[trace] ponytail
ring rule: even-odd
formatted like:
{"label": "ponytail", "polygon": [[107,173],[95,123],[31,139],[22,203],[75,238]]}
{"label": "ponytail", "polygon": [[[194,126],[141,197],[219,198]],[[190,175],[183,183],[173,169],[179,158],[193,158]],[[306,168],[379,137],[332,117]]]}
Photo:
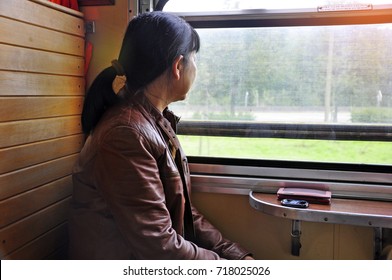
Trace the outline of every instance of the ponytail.
{"label": "ponytail", "polygon": [[97,124],[100,119],[106,110],[117,102],[119,98],[114,92],[112,86],[113,81],[117,75],[115,69],[112,67],[108,67],[101,72],[95,79],[88,91],[84,102],[81,120],[82,124],[82,129],[85,134],[89,134]]}
{"label": "ponytail", "polygon": [[118,60],[112,61],[112,66],[102,71],[94,81],[87,93],[83,108],[82,117],[82,127],[84,133],[89,134],[94,128],[106,110],[117,102],[121,97],[116,95],[126,84],[127,90],[125,94],[131,95],[145,87],[171,67],[176,58],[183,54],[186,59],[191,52],[200,50],[200,39],[196,31],[184,20],[174,15],[158,11],[148,13],[144,13],[133,19],[129,24],[123,40]]}

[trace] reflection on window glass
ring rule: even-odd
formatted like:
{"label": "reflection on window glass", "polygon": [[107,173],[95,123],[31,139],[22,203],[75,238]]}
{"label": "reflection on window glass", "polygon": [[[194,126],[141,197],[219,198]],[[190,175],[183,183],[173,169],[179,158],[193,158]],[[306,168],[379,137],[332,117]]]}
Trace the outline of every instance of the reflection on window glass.
{"label": "reflection on window glass", "polygon": [[221,29],[198,29],[201,39],[201,49],[197,56],[198,77],[186,100],[172,105],[172,109],[185,120],[206,120],[303,123],[343,123],[392,124],[392,24],[375,25],[300,27]]}
{"label": "reflection on window glass", "polygon": [[291,0],[273,0],[275,1],[267,0],[196,0],[170,0],[165,6],[165,11],[176,12],[195,12],[218,11],[223,11],[247,9],[289,9],[312,8],[316,8],[321,6],[342,5],[349,5],[359,7],[359,4],[386,4],[391,3],[391,0],[380,0],[358,1],[336,0],[299,0],[295,1]]}

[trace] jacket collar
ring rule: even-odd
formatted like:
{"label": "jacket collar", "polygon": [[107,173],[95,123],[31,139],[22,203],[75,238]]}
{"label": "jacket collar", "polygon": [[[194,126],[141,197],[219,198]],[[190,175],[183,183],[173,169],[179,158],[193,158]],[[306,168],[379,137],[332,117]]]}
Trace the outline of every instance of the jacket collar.
{"label": "jacket collar", "polygon": [[163,118],[167,120],[170,124],[175,133],[177,132],[177,125],[180,119],[180,117],[176,116],[167,106],[162,113],[152,104],[144,94],[142,91],[138,91],[140,92],[135,93],[133,97],[131,99],[131,103],[135,103],[140,105],[150,117],[152,117],[157,123],[161,122]]}

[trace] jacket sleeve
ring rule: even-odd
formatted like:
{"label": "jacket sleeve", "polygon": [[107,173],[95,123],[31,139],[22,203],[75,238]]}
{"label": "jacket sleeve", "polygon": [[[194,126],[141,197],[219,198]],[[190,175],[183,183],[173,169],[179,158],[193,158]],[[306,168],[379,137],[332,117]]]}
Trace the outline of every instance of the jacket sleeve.
{"label": "jacket sleeve", "polygon": [[219,255],[211,250],[204,249],[186,240],[172,228],[170,214],[165,203],[165,196],[156,160],[152,152],[154,147],[137,130],[124,126],[111,129],[103,138],[95,159],[94,173],[96,174],[96,183],[104,198],[111,214],[134,257],[141,259],[219,259]]}
{"label": "jacket sleeve", "polygon": [[248,251],[243,248],[238,244],[224,238],[218,229],[217,229],[194,207],[192,207],[193,216],[194,220],[195,232],[197,240],[197,244],[203,248],[207,248],[219,254],[222,258],[236,260],[243,259],[246,255],[251,255]]}

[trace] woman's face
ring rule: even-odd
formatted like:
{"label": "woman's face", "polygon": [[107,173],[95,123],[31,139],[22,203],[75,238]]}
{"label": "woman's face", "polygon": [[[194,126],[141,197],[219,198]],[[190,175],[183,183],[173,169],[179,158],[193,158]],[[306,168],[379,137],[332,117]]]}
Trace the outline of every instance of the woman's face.
{"label": "woman's face", "polygon": [[179,82],[174,98],[173,102],[175,101],[184,100],[193,83],[195,80],[197,74],[196,57],[196,53],[192,52],[187,58],[183,58],[180,69],[180,78],[178,82]]}

